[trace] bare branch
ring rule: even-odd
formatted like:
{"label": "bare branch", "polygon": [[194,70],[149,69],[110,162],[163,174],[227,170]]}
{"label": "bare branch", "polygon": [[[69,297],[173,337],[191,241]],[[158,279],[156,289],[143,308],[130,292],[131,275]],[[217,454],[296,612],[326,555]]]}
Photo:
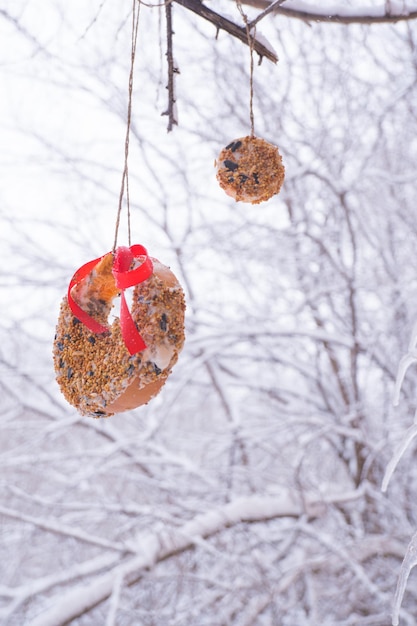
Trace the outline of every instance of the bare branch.
{"label": "bare branch", "polygon": [[259,14],[252,21],[248,23],[248,28],[253,28],[257,24],[265,17],[272,12],[278,7],[288,0],[275,0],[275,1],[271,3],[268,7]]}
{"label": "bare branch", "polygon": [[[212,23],[218,29],[224,30],[244,43],[248,45],[248,39],[246,27],[240,27],[230,20],[210,9],[199,0],[173,0],[176,2]],[[257,39],[254,37],[253,48],[261,57],[265,57],[275,63],[278,61],[278,57],[271,49],[267,47]]]}
{"label": "bare branch", "polygon": [[363,24],[384,23],[395,23],[400,21],[413,20],[417,18],[417,11],[409,11],[401,14],[397,13],[390,13],[385,11],[385,6],[381,7],[380,15],[376,12],[374,7],[370,7],[368,13],[364,10],[356,14],[352,10],[351,14],[326,13],[316,12],[313,9],[309,11],[302,9],[283,7],[276,3],[271,3],[265,0],[242,0],[242,3],[269,12],[269,8],[273,13],[303,20],[307,22],[322,22],[346,24],[357,23]]}
{"label": "bare branch", "polygon": [[167,46],[166,54],[168,66],[168,81],[167,85],[168,95],[168,105],[167,110],[162,113],[162,115],[168,115],[168,125],[167,129],[169,133],[173,128],[173,126],[178,124],[175,107],[176,107],[175,87],[174,74],[179,72],[179,71],[174,62],[173,55],[173,42],[172,38],[174,34],[172,24],[172,2],[165,2],[166,24]]}

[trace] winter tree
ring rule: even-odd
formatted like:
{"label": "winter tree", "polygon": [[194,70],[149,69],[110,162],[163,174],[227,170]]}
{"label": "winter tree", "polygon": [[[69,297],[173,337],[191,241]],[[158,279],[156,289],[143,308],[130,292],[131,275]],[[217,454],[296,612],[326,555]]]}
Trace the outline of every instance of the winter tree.
{"label": "winter tree", "polygon": [[[407,351],[417,312],[415,185],[417,94],[417,4],[409,0],[356,2],[203,2],[175,0],[169,5],[138,3],[139,27],[135,61],[129,152],[129,178],[132,238],[173,269],[184,287],[187,302],[185,347],[163,391],[146,406],[105,419],[84,418],[63,399],[56,384],[51,352],[59,306],[74,270],[111,249],[123,167],[131,51],[131,1],[62,2],[19,1],[0,7],[1,144],[0,229],[1,246],[0,319],[1,499],[0,622],[8,625],[203,626],[388,626],[392,620],[394,596],[403,558],[417,527],[416,461],[413,442],[405,450],[385,491],[380,490],[388,464],[413,421],[417,403],[415,370],[411,364],[404,378],[397,408],[392,405],[398,365]],[[249,133],[250,49],[253,53],[253,107],[256,134],[279,147],[287,174],[280,194],[260,206],[234,202],[218,187],[213,162],[224,145]],[[414,625],[417,613],[417,590],[412,572],[401,603],[400,624]],[[125,210],[121,222],[120,241],[127,238]],[[173,25],[167,38],[167,13]]]}

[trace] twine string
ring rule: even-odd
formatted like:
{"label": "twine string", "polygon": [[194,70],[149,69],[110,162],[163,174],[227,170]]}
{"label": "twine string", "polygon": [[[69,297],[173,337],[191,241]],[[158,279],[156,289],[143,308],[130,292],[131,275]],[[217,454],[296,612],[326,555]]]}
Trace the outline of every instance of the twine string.
{"label": "twine string", "polygon": [[247,15],[244,12],[240,0],[236,0],[236,4],[244,22],[247,36],[250,53],[250,78],[249,107],[249,111],[251,131],[251,137],[254,137],[255,133],[254,115],[253,106],[254,84],[254,44],[256,36],[256,25],[250,25]]}
{"label": "twine string", "polygon": [[132,24],[131,47],[131,57],[128,90],[128,99],[127,120],[125,141],[124,148],[124,163],[121,184],[115,228],[115,234],[113,246],[113,253],[115,253],[117,245],[118,234],[125,190],[126,187],[127,220],[128,232],[128,239],[129,247],[131,244],[131,220],[130,203],[129,182],[128,167],[129,147],[132,107],[133,80],[134,78],[134,65],[135,61],[139,21],[140,7],[140,3],[136,0],[132,0]]}

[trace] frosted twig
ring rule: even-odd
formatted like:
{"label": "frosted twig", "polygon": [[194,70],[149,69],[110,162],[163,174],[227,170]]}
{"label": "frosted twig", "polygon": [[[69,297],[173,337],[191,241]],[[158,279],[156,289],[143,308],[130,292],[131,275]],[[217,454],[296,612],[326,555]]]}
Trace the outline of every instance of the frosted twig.
{"label": "frosted twig", "polygon": [[393,402],[394,406],[398,406],[399,402],[399,398],[401,387],[408,369],[414,362],[417,362],[417,350],[414,349],[409,351],[400,361],[398,368],[397,376],[395,384],[393,398]]}
{"label": "frosted twig", "polygon": [[401,566],[400,575],[398,581],[394,600],[392,618],[392,626],[399,626],[399,614],[403,597],[410,572],[417,564],[417,531],[413,536],[407,548],[407,550]]}
{"label": "frosted twig", "polygon": [[336,555],[343,560],[356,577],[370,593],[384,602],[385,600],[384,594],[380,591],[378,587],[368,576],[365,569],[358,563],[354,561],[346,550],[342,546],[335,543],[332,539],[310,527],[306,524],[300,525],[299,527],[301,532],[314,538]]}
{"label": "frosted twig", "polygon": [[50,519],[37,517],[25,514],[0,505],[0,514],[10,518],[31,524],[36,527],[56,534],[75,538],[81,541],[116,551],[122,553],[135,552],[130,547],[122,543],[101,538],[63,524]]}
{"label": "frosted twig", "polygon": [[115,626],[116,624],[117,611],[118,609],[123,581],[123,572],[118,572],[116,575],[113,586],[113,590],[110,599],[110,603],[109,610],[106,621],[106,626]]}
{"label": "frosted twig", "polygon": [[413,351],[416,347],[417,341],[417,322],[415,322],[415,323],[412,330],[408,348],[409,352]]}
{"label": "frosted twig", "polygon": [[78,578],[87,577],[90,575],[96,575],[101,570],[115,566],[120,563],[120,559],[119,555],[109,554],[105,554],[77,564],[71,568],[62,572],[54,572],[35,581],[31,580],[22,586],[10,589],[4,586],[0,586],[0,596],[14,598],[13,602],[3,608],[0,612],[0,619],[5,620],[0,623],[5,623],[20,606],[35,596],[59,585],[73,581]]}
{"label": "frosted twig", "polygon": [[[409,351],[400,361],[398,368],[393,395],[393,402],[394,406],[398,406],[400,397],[400,393],[403,382],[408,369],[413,363],[417,362],[417,352],[416,348],[417,338],[417,322],[413,328],[409,344]],[[414,425],[408,429],[406,435],[395,451],[393,456],[386,469],[381,489],[384,493],[387,488],[394,471],[406,449],[417,434],[417,411],[414,420]]]}
{"label": "frosted twig", "polygon": [[399,445],[395,451],[393,456],[389,463],[388,463],[381,487],[382,492],[385,492],[388,486],[390,480],[402,456],[408,447],[411,442],[417,434],[417,424],[415,424],[407,430],[406,435]]}

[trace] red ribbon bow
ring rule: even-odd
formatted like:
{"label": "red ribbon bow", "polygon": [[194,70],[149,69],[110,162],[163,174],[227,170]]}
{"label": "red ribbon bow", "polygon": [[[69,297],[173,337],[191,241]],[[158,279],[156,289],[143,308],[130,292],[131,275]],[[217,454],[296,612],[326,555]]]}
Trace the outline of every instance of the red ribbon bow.
{"label": "red ribbon bow", "polygon": [[[119,246],[115,251],[112,272],[117,286],[121,291],[120,322],[121,333],[125,344],[130,354],[133,355],[146,349],[146,345],[138,330],[129,310],[124,293],[126,288],[139,284],[151,276],[153,272],[153,266],[151,258],[147,255],[147,250],[141,245],[134,245],[129,247]],[[69,284],[67,295],[69,305],[73,314],[91,331],[98,335],[109,331],[108,327],[101,324],[89,315],[76,303],[71,294],[72,288],[88,275],[105,255],[88,262],[76,271]],[[141,256],[145,258],[138,267],[131,268],[134,260]]]}

